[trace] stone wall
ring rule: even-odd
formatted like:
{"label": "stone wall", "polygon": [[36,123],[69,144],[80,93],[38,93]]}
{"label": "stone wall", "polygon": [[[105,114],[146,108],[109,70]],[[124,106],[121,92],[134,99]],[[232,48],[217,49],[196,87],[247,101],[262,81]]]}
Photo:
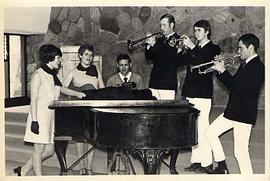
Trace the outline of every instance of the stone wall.
{"label": "stone wall", "polygon": [[[141,45],[135,46],[132,51],[128,51],[127,46],[127,39],[136,40],[144,37],[146,32],[159,32],[159,18],[166,13],[170,13],[175,16],[176,22],[176,31],[179,34],[186,34],[192,37],[193,31],[193,24],[200,19],[208,19],[212,27],[212,38],[213,42],[219,45],[224,53],[231,54],[235,52],[237,48],[237,40],[240,35],[250,32],[256,34],[261,40],[261,47],[258,51],[264,62],[264,52],[265,12],[264,7],[175,7],[134,7],[53,7],[51,12],[50,21],[47,33],[43,36],[33,36],[28,39],[28,67],[29,77],[36,66],[37,58],[37,50],[41,43],[52,43],[58,46],[65,45],[79,45],[85,42],[90,43],[94,45],[96,54],[102,55],[103,59],[103,78],[105,83],[109,77],[116,72],[116,56],[120,53],[127,53],[131,56],[133,63],[133,71],[137,72],[142,75],[145,83],[147,86],[151,69],[151,62],[146,61],[144,55],[144,47]],[[221,84],[215,78],[214,83],[214,104],[223,106],[226,105],[228,96],[227,92]],[[178,77],[179,79],[179,96],[185,73],[184,68],[180,68]],[[260,102],[260,107],[264,107],[264,92],[263,90]],[[238,65],[237,65],[230,70],[235,71]]]}

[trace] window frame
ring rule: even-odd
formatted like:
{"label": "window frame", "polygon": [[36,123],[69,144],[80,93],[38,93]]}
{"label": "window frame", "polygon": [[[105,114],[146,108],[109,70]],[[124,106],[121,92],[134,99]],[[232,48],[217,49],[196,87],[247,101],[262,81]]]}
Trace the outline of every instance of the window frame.
{"label": "window frame", "polygon": [[[6,66],[4,67],[8,69],[6,70],[5,71],[5,76],[7,76],[7,82],[8,82],[6,86],[6,80],[5,82],[5,107],[11,107],[18,106],[29,105],[30,103],[30,97],[28,96],[27,85],[27,57],[26,46],[26,42],[28,35],[12,33],[4,33],[4,37],[6,37],[6,45],[7,57],[6,61],[4,56],[4,65],[7,61],[7,68]],[[10,36],[20,36],[21,39],[22,37],[21,49],[22,53],[21,55],[22,61],[20,62],[23,62],[21,66],[22,76],[23,76],[22,81],[22,87],[21,89],[23,96],[11,98],[10,95],[10,46],[9,42]],[[7,93],[6,92],[7,90],[9,92]]]}

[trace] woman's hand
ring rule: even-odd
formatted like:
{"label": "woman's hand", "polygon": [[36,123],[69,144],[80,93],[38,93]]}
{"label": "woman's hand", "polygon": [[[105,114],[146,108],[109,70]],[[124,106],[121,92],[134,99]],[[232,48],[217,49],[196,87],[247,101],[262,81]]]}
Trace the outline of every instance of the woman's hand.
{"label": "woman's hand", "polygon": [[39,134],[39,126],[38,121],[32,121],[31,126],[31,131],[35,134]]}
{"label": "woman's hand", "polygon": [[77,98],[81,99],[86,96],[86,94],[82,92],[77,92],[76,97],[79,97]]}

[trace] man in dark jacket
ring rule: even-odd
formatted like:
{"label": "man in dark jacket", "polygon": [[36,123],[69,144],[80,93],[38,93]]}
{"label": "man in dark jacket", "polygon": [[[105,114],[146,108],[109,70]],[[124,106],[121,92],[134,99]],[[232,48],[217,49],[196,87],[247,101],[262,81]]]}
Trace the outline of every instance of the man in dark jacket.
{"label": "man in dark jacket", "polygon": [[[168,44],[168,40],[173,38],[178,39],[179,35],[174,31],[175,21],[174,17],[170,14],[164,14],[160,19],[160,29],[163,36],[160,38],[151,37],[146,40],[147,45],[145,49],[145,54],[146,58],[152,61],[153,65],[150,77],[149,83],[149,87],[153,94],[158,100],[163,99],[168,99],[173,100],[175,97],[175,92],[177,88],[177,60],[174,58],[177,52],[177,48],[173,47]],[[147,33],[147,37],[151,35],[150,33]]]}
{"label": "man in dark jacket", "polygon": [[[146,58],[152,60],[153,66],[150,77],[149,84],[149,88],[154,96],[159,100],[175,100],[175,94],[177,87],[177,70],[178,62],[175,56],[177,53],[177,48],[170,46],[168,42],[171,39],[179,39],[179,35],[174,31],[175,21],[174,17],[170,14],[164,14],[160,19],[160,29],[163,36],[160,38],[151,37],[146,40],[147,45],[145,49],[145,54]],[[170,163],[170,174],[178,174],[175,168],[176,160],[178,154],[178,150],[171,150],[172,155]],[[147,32],[146,36],[150,36],[152,34]]]}
{"label": "man in dark jacket", "polygon": [[179,66],[187,64],[187,68],[186,75],[182,90],[182,96],[186,97],[189,102],[193,104],[195,108],[200,110],[200,114],[197,121],[198,123],[197,127],[198,131],[198,144],[192,147],[191,161],[191,165],[185,168],[185,171],[189,172],[204,173],[208,171],[213,169],[211,147],[210,147],[204,134],[206,129],[209,127],[209,117],[211,109],[212,98],[213,92],[213,85],[212,72],[205,73],[201,73],[205,67],[199,70],[197,69],[191,70],[192,66],[200,65],[206,63],[213,61],[215,56],[220,54],[220,47],[211,41],[211,28],[210,23],[206,20],[199,20],[193,25],[194,30],[194,34],[196,39],[196,43],[194,43],[185,35],[180,36],[183,38],[183,44],[189,48],[183,53],[184,49],[177,54]]}
{"label": "man in dark jacket", "polygon": [[253,172],[249,154],[249,142],[252,125],[254,125],[256,120],[258,100],[261,88],[264,81],[264,65],[257,54],[257,49],[259,48],[260,40],[253,34],[245,34],[238,39],[238,52],[243,61],[234,76],[232,75],[225,69],[224,64],[223,57],[219,56],[216,57],[216,62],[212,68],[218,71],[220,73],[216,77],[230,90],[229,100],[224,113],[219,116],[209,127],[206,132],[206,137],[213,151],[214,158],[218,165],[214,170],[209,172],[210,173],[224,174],[228,173],[228,169],[225,160],[224,152],[222,146],[218,137],[225,132],[233,128],[234,134],[234,153],[239,165],[241,174],[252,174]]}

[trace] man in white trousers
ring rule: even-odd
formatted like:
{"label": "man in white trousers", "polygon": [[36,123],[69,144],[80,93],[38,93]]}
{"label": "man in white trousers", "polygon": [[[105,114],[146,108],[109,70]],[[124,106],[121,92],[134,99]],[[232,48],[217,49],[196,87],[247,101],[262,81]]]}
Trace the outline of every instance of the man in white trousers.
{"label": "man in white trousers", "polygon": [[231,75],[225,68],[223,58],[224,57],[218,56],[214,58],[218,61],[211,67],[219,72],[217,78],[230,90],[229,100],[224,113],[217,117],[207,130],[205,134],[208,141],[212,149],[214,159],[218,166],[214,170],[207,172],[210,174],[225,174],[229,173],[225,160],[225,156],[219,137],[223,133],[233,128],[234,146],[234,152],[236,159],[237,159],[241,174],[252,174],[253,172],[249,152],[249,140],[250,138],[252,125],[254,125],[256,121],[258,100],[261,88],[264,81],[264,65],[261,61],[257,53],[257,49],[259,48],[260,40],[253,34],[245,34],[238,39],[238,52],[242,60],[243,60],[235,75]]}

